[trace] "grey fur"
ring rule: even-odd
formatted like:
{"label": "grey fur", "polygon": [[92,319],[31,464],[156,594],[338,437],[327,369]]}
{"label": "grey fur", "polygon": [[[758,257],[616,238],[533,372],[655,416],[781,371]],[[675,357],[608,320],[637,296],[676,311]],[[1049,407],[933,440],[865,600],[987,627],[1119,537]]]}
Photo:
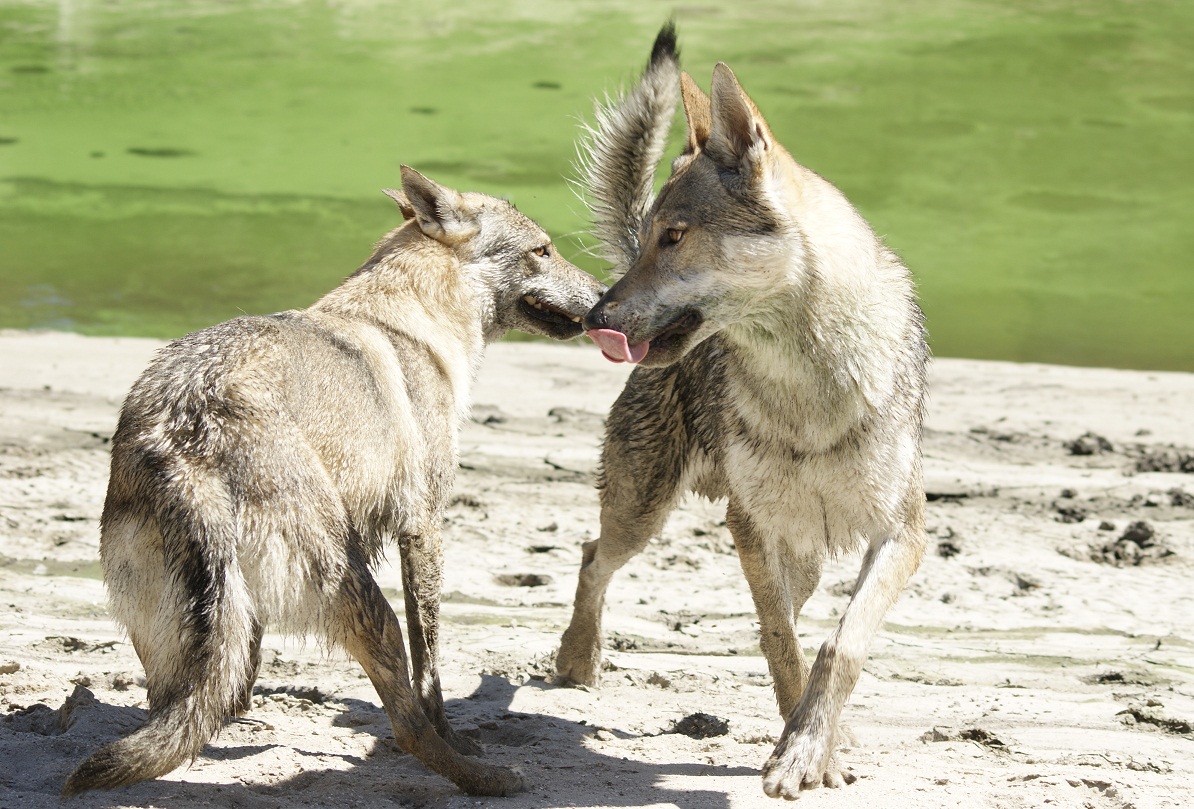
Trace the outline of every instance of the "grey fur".
{"label": "grey fur", "polygon": [[654,190],[655,169],[661,159],[679,98],[678,53],[674,26],[670,22],[661,29],[654,44],[651,56],[639,82],[627,93],[615,96],[595,105],[595,123],[584,126],[584,134],[578,145],[577,171],[580,175],[580,186],[593,214],[593,233],[597,237],[603,257],[613,264],[612,275],[619,276],[637,258],[639,228],[649,210]]}
{"label": "grey fur", "polygon": [[[512,327],[562,339],[580,334],[579,319],[604,289],[596,281],[556,255],[544,230],[503,200],[444,188],[403,166],[403,192],[388,191],[409,221],[386,236],[363,267],[309,308],[261,317],[243,317],[179,338],[162,349],[134,385],[124,404],[112,444],[111,476],[101,523],[101,558],[114,616],[125,627],[146,671],[150,715],[144,727],[91,755],[66,781],[63,796],[155,778],[194,758],[228,718],[248,710],[265,626],[318,634],[325,643],[341,645],[361,662],[381,697],[399,745],[470,794],[502,795],[522,788],[520,774],[464,757],[480,749],[451,730],[444,714],[437,659],[443,513],[457,468],[457,431],[485,344]],[[369,571],[393,537],[401,554],[413,679],[398,621]]]}
{"label": "grey fur", "polygon": [[[681,80],[690,144],[642,220],[627,206],[625,228],[638,227],[637,251],[627,261],[627,271],[584,319],[595,340],[604,334],[614,359],[642,360],[609,414],[602,459],[600,537],[585,544],[573,615],[557,656],[559,681],[594,685],[600,672],[602,599],[611,577],[657,533],[685,491],[728,500],[727,521],[760,618],[761,640],[785,725],[779,743],[763,769],[764,791],[774,797],[794,798],[804,789],[854,780],[834,755],[841,709],[858,679],[872,636],[920,560],[926,545],[920,447],[928,351],[910,274],[834,186],[791,159],[727,66],[718,63],[707,98],[685,74]],[[824,557],[866,546],[855,595],[810,669],[795,632],[798,613],[818,584]],[[625,123],[625,130],[601,133],[616,144],[642,131],[641,119],[662,113],[631,92],[608,121]],[[604,188],[640,188],[647,168],[632,159],[602,166]]]}

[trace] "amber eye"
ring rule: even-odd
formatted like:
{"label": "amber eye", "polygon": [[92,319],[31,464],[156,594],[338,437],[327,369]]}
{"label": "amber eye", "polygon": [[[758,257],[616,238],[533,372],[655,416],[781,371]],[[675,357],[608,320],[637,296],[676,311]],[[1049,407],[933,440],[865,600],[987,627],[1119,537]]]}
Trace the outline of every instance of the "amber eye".
{"label": "amber eye", "polygon": [[666,232],[666,238],[669,243],[676,244],[681,241],[685,233],[684,229],[676,228],[669,228]]}
{"label": "amber eye", "polygon": [[533,254],[538,257],[546,257],[550,255],[550,246],[546,245],[537,247],[532,250]]}

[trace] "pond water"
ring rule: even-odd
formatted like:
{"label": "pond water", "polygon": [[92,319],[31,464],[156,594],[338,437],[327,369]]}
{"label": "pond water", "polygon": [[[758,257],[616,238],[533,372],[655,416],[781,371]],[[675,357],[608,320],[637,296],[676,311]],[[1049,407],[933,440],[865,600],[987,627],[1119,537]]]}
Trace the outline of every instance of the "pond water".
{"label": "pond water", "polygon": [[171,336],[239,314],[304,306],[358,266],[399,215],[379,189],[399,183],[398,165],[407,162],[448,186],[505,195],[546,226],[568,256],[597,273],[603,265],[585,254],[585,211],[567,186],[579,121],[591,111],[591,99],[637,76],[659,24],[675,15],[685,65],[706,87],[713,62],[728,61],[794,157],[839,185],[915,272],[937,355],[1194,371],[1194,60],[1189,59],[1194,3],[1085,1],[757,3],[678,7],[657,2],[399,3],[364,0],[177,2],[157,0],[0,0],[0,327],[66,329],[97,334]]}

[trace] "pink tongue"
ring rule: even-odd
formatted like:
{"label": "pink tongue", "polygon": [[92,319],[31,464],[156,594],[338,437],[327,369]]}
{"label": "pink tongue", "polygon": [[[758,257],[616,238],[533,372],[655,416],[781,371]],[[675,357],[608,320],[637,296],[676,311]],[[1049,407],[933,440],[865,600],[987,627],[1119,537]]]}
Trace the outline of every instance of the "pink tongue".
{"label": "pink tongue", "polygon": [[634,346],[628,345],[627,338],[623,333],[609,329],[594,329],[586,332],[587,336],[597,344],[606,358],[614,362],[623,362],[638,363],[647,355],[649,348],[649,343],[645,342]]}

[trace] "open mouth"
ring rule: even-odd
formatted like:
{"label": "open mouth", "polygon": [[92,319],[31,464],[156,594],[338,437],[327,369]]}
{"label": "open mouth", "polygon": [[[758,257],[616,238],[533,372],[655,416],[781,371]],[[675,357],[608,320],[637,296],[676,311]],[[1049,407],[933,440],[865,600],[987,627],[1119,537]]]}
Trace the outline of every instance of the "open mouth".
{"label": "open mouth", "polygon": [[685,311],[649,341],[630,344],[625,333],[611,328],[594,328],[586,330],[586,334],[597,344],[606,358],[613,362],[624,362],[637,363],[645,361],[649,364],[667,364],[675,359],[674,350],[684,339],[701,325],[703,318],[699,311],[690,309]]}
{"label": "open mouth", "polygon": [[520,308],[526,315],[550,325],[564,328],[579,327],[583,318],[583,314],[574,314],[555,306],[532,295],[526,294],[520,301]]}

